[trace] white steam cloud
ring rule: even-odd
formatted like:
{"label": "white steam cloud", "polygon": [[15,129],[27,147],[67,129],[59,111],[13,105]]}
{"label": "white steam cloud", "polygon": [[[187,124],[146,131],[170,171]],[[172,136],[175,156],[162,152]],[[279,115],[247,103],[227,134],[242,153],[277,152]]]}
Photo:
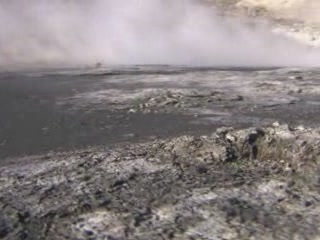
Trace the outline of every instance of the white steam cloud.
{"label": "white steam cloud", "polygon": [[219,16],[214,9],[191,0],[21,0],[1,0],[0,5],[0,66],[47,66],[62,65],[66,66],[101,63],[106,64],[161,64],[231,66],[273,66],[278,65],[285,66],[314,66],[320,64],[320,55],[319,50],[308,48],[283,37],[274,34],[265,26],[249,26],[234,19],[225,19]]}

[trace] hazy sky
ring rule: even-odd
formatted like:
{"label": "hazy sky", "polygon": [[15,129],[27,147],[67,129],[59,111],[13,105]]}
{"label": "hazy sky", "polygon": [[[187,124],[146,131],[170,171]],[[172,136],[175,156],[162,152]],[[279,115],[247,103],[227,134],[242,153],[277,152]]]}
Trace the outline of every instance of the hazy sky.
{"label": "hazy sky", "polygon": [[0,3],[0,66],[19,66],[60,65],[93,64],[100,62],[107,64],[178,64],[251,66],[266,65],[304,65],[311,66],[320,64],[320,57],[319,50],[312,50],[292,41],[274,34],[265,26],[261,25],[251,26],[246,25],[238,20],[224,19],[218,16],[213,8],[204,7],[190,0],[74,0],[3,0]]}

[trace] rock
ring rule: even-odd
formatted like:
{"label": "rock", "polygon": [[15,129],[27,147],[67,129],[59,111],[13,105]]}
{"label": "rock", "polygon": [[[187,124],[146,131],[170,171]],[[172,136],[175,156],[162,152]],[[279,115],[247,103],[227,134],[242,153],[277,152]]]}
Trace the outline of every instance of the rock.
{"label": "rock", "polygon": [[137,111],[138,110],[132,108],[128,110],[128,113],[136,113]]}
{"label": "rock", "polygon": [[280,126],[279,122],[275,122],[271,125],[276,128]]}
{"label": "rock", "polygon": [[295,128],[295,129],[299,131],[304,131],[305,129],[305,127],[301,125],[300,125]]}
{"label": "rock", "polygon": [[289,76],[289,79],[298,80],[303,80],[303,77],[298,75],[299,76]]}
{"label": "rock", "polygon": [[227,133],[225,137],[228,142],[231,143],[235,143],[237,141],[237,137],[231,134],[229,134]]}

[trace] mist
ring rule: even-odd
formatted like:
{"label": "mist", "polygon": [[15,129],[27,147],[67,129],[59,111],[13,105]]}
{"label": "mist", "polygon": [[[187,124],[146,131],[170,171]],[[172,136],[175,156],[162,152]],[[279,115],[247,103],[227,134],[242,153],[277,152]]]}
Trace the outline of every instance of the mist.
{"label": "mist", "polygon": [[190,0],[80,0],[1,0],[0,5],[0,67],[70,66],[87,65],[93,65],[99,62],[106,65],[131,64],[164,64],[187,65],[234,66],[315,66],[320,65],[320,53],[318,49],[308,47],[271,32],[270,28],[265,24],[247,24],[237,19],[223,18],[215,8]]}

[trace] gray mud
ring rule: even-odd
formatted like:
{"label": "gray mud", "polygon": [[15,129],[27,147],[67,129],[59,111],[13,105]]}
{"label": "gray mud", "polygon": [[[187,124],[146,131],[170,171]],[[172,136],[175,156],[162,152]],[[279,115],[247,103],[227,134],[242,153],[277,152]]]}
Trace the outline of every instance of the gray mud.
{"label": "gray mud", "polygon": [[110,239],[114,240],[139,239],[207,239],[300,239],[315,240],[320,238],[320,203],[319,190],[320,132],[319,128],[320,100],[319,69],[204,69],[161,66],[139,66],[114,69],[100,69],[7,73],[0,73],[0,239]]}
{"label": "gray mud", "polygon": [[41,154],[50,151],[68,151],[98,145],[113,145],[118,143],[144,141],[150,138],[175,136],[183,134],[205,134],[208,129],[213,130],[220,126],[246,127],[251,126],[259,126],[277,121],[293,124],[312,126],[318,124],[319,109],[319,71],[315,69],[309,70],[234,68],[195,68],[160,66],[137,66],[128,67],[55,71],[35,71],[0,74],[0,155],[1,159],[34,154]]}
{"label": "gray mud", "polygon": [[320,235],[319,163],[320,129],[292,128],[286,125],[273,124],[275,126],[262,129],[233,130],[229,128],[221,128],[209,135],[200,137],[186,136],[163,140],[157,140],[142,144],[134,144],[112,149],[79,151],[67,154],[57,154],[38,157],[27,157],[21,162],[0,169],[0,194],[1,222],[0,237],[7,239],[178,239],[318,239]]}

